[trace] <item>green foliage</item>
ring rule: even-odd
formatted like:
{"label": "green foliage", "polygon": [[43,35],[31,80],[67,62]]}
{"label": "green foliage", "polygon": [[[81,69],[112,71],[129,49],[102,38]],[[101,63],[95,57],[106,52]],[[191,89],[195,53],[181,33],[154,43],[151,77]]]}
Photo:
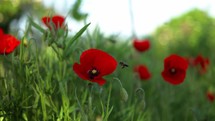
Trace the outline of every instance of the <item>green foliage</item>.
{"label": "green foliage", "polygon": [[[4,0],[0,2],[0,7],[1,5],[0,10],[1,14],[7,14],[9,16],[15,15],[17,12],[19,5],[18,7],[17,3],[15,3],[16,5],[13,4],[12,1],[8,0]],[[12,6],[13,7],[8,7],[8,6]]]}
{"label": "green foliage", "polygon": [[83,13],[80,12],[82,2],[84,1],[82,0],[76,0],[73,6],[72,7],[71,11],[71,15],[75,20],[80,21],[86,19],[86,18],[88,15],[89,14]]}
{"label": "green foliage", "polygon": [[[8,32],[9,26],[10,23],[15,19],[19,18],[21,15],[21,9],[20,9],[18,4],[20,3],[13,3],[12,1],[8,0],[3,0],[1,1],[0,2],[0,27],[6,32]],[[7,6],[12,6],[10,7]]]}
{"label": "green foliage", "polygon": [[171,52],[176,53],[183,53],[181,54],[190,56],[193,55],[197,55],[201,53],[207,55],[205,56],[209,56],[210,55],[206,53],[213,50],[211,50],[215,44],[213,38],[214,40],[215,30],[214,26],[215,24],[215,19],[211,17],[205,12],[197,9],[194,9],[189,12],[185,14],[173,19],[169,22],[168,22],[164,25],[158,28],[155,34],[155,39],[161,43],[162,44],[167,46]]}
{"label": "green foliage", "polygon": [[[0,3],[0,27],[5,31],[3,32],[8,33],[10,30],[10,26],[12,22],[18,22],[19,19],[27,14],[31,16],[33,19],[33,16],[34,15],[39,15],[41,16],[41,14],[44,15],[44,11],[47,10],[40,4],[42,3],[32,0],[1,0]],[[35,13],[33,15],[32,15],[33,14],[31,13]],[[13,27],[15,28],[14,25]]]}

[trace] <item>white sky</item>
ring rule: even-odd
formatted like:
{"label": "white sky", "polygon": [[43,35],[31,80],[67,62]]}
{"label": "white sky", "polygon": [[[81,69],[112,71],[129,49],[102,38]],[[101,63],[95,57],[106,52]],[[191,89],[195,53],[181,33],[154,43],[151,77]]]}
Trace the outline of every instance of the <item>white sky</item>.
{"label": "white sky", "polygon": [[[135,24],[135,30],[138,36],[143,36],[152,33],[156,28],[164,23],[169,21],[172,17],[176,17],[194,8],[197,8],[208,11],[211,16],[215,17],[215,0],[132,0],[132,4]],[[88,22],[91,22],[90,29],[91,31],[97,24],[104,33],[109,35],[118,33],[122,36],[131,36],[131,26],[129,10],[129,0],[83,0],[82,11],[88,13],[89,13]],[[67,14],[68,10],[74,2],[74,0],[43,0],[43,3],[47,6],[54,6],[59,13],[63,15]],[[79,30],[83,25],[73,21],[69,21],[69,27],[73,30]]]}

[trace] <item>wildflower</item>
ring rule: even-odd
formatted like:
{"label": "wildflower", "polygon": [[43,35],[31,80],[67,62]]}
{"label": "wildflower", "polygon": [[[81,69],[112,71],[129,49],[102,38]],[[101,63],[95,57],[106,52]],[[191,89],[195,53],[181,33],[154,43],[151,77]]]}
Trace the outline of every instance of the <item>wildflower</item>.
{"label": "wildflower", "polygon": [[209,63],[209,59],[208,58],[204,58],[200,55],[199,55],[195,58],[194,63],[195,67],[196,66],[200,65],[199,72],[202,74],[204,74],[207,70]]}
{"label": "wildflower", "polygon": [[116,68],[117,66],[117,62],[112,56],[105,52],[101,50],[95,49],[90,49],[83,52],[80,57],[80,64],[76,63],[74,63],[73,68],[74,72],[81,78],[84,80],[89,80],[89,81],[98,83],[101,87],[104,83],[105,85],[106,80],[103,77],[103,76],[111,74]]}
{"label": "wildflower", "polygon": [[141,80],[147,80],[151,78],[151,74],[150,73],[145,65],[139,65],[135,67],[134,70],[136,72],[137,72]]}
{"label": "wildflower", "polygon": [[64,23],[65,19],[63,16],[55,15],[57,16],[49,17],[46,16],[42,18],[42,21],[51,31],[53,27],[55,31],[56,30],[60,28],[63,28],[64,27]]}
{"label": "wildflower", "polygon": [[149,49],[150,47],[150,41],[148,39],[142,40],[134,39],[133,44],[134,47],[137,51],[142,52],[143,52]]}
{"label": "wildflower", "polygon": [[211,92],[208,91],[207,93],[207,97],[210,102],[213,102],[215,99],[215,94]]}
{"label": "wildflower", "polygon": [[4,34],[3,30],[0,28],[0,54],[7,54],[5,55],[12,53],[16,47],[20,44],[20,41],[18,40],[13,36],[9,34]]}
{"label": "wildflower", "polygon": [[176,85],[177,85],[183,82],[186,76],[186,71],[188,67],[188,63],[187,60],[177,55],[173,54],[169,56],[170,57],[165,58],[164,63],[164,69],[162,73],[161,72],[163,79],[164,77],[164,80],[171,84]]}

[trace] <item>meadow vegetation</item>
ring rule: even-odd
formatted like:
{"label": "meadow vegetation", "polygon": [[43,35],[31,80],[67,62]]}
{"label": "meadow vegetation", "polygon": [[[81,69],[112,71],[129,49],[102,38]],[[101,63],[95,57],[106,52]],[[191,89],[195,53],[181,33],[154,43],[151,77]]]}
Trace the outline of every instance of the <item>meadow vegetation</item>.
{"label": "meadow vegetation", "polygon": [[[66,16],[57,16],[57,20],[54,19],[55,13],[51,15],[35,16],[36,15],[28,16],[27,25],[24,31],[21,35],[7,31],[1,25],[2,35],[0,31],[0,121],[36,121],[40,120],[47,121],[131,121],[215,121],[215,104],[214,100],[215,92],[215,82],[213,76],[215,72],[214,62],[215,58],[214,52],[215,40],[215,19],[202,10],[195,9],[173,19],[158,28],[155,32],[150,35],[143,35],[142,37],[130,38],[119,37],[114,35],[106,36],[100,27],[95,28],[93,32],[89,32],[90,24],[87,20],[87,14],[78,12],[81,3],[77,2],[73,7],[68,17],[73,17],[78,21],[86,24],[76,32],[71,32],[64,20],[59,20],[60,17],[66,19]],[[169,73],[174,75],[176,69],[182,69],[185,78],[176,84],[174,80],[181,79],[180,75],[175,77],[171,80],[166,80],[162,73],[166,68],[164,60],[173,54],[178,55],[181,60],[176,62],[176,66]],[[13,46],[5,42],[8,37],[13,37],[10,42],[17,40],[21,42],[6,53],[7,48],[3,45]],[[134,41],[148,41],[147,44],[138,44],[134,46]],[[103,52],[97,51],[91,54],[85,52],[93,48]],[[96,67],[89,70],[84,69],[93,65]],[[187,68],[180,68],[187,64]],[[75,63],[80,65],[74,67]],[[84,75],[85,71],[89,75]]]}

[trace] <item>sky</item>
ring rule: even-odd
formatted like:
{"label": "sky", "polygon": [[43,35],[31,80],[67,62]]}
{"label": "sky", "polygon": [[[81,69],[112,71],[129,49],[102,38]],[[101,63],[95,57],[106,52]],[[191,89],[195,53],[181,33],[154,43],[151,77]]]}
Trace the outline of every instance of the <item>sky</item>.
{"label": "sky", "polygon": [[[91,24],[89,29],[92,30],[97,26],[99,26],[101,30],[107,35],[118,34],[121,36],[131,36],[132,32],[131,20],[130,17],[131,17],[129,9],[129,2],[131,2],[132,7],[135,32],[137,35],[137,37],[144,36],[148,34],[152,34],[156,29],[156,28],[169,21],[173,18],[183,14],[184,13],[195,8],[207,11],[211,16],[215,17],[215,0],[83,0],[82,8],[81,11],[89,14],[87,21],[92,23]],[[54,7],[59,14],[66,15],[70,7],[74,4],[74,0],[43,0],[44,5],[48,7]],[[83,25],[83,22],[81,24],[71,20],[68,20],[69,28],[76,30],[80,29]]]}

